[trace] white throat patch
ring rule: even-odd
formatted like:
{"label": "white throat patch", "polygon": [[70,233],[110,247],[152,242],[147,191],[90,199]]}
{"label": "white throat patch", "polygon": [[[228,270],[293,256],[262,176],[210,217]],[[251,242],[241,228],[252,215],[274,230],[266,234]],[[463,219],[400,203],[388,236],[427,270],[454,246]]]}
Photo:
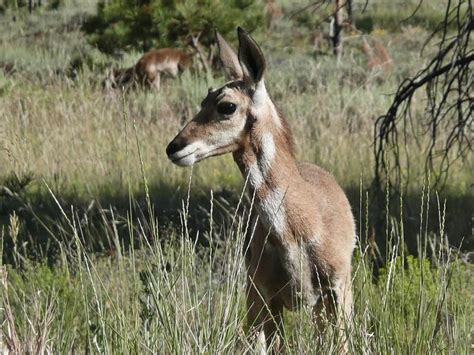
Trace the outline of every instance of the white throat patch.
{"label": "white throat patch", "polygon": [[272,133],[266,132],[262,135],[260,145],[261,153],[255,162],[250,165],[249,170],[249,180],[252,187],[257,190],[262,186],[270,171],[276,154],[276,148]]}
{"label": "white throat patch", "polygon": [[282,236],[285,230],[286,226],[286,215],[285,208],[283,204],[285,195],[285,191],[279,188],[274,188],[276,189],[271,190],[265,198],[260,204],[259,207],[263,221],[272,232],[279,236]]}

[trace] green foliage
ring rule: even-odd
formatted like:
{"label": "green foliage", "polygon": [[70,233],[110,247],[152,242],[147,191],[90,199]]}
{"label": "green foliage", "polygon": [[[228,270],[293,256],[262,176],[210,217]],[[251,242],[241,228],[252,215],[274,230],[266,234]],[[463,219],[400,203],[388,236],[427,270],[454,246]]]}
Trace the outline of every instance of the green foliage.
{"label": "green foliage", "polygon": [[[410,255],[405,258],[399,256],[387,261],[386,267],[380,270],[379,279],[373,290],[373,296],[371,300],[371,312],[379,315],[373,325],[373,329],[383,341],[379,345],[388,352],[391,347],[399,348],[401,353],[409,352],[413,349],[417,349],[422,354],[424,349],[431,349],[431,353],[439,353],[453,345],[452,340],[452,317],[459,309],[458,301],[464,299],[468,300],[471,292],[467,286],[471,283],[469,272],[459,260],[443,261],[444,257],[428,259]],[[463,312],[470,312],[470,307],[466,307]],[[431,344],[427,344],[427,339],[431,339]]]}
{"label": "green foliage", "polygon": [[[252,352],[255,343],[245,337],[245,270],[242,252],[245,221],[240,215],[233,229],[224,227],[207,234],[210,244],[208,248],[199,248],[185,231],[181,236],[170,231],[169,242],[159,243],[110,257],[96,257],[86,254],[79,244],[77,252],[65,251],[65,262],[49,267],[43,264],[26,263],[24,269],[0,268],[0,274],[5,269],[4,287],[0,289],[0,305],[11,312],[12,317],[2,324],[2,336],[11,338],[13,328],[21,344],[41,340],[38,335],[47,334],[47,346],[53,353],[86,352],[92,347],[102,353],[139,353],[143,352],[176,353],[219,353]],[[469,346],[469,332],[472,322],[472,292],[468,289],[472,283],[472,271],[455,258],[448,262],[413,257],[388,259],[377,282],[373,282],[372,265],[365,254],[354,257],[354,312],[348,353],[404,354],[445,353],[467,353]],[[316,347],[323,353],[333,353],[342,340],[329,331],[315,335],[310,308],[303,308],[296,312],[286,312],[287,349],[289,354],[312,353]],[[130,231],[138,227],[131,222]]]}
{"label": "green foliage", "polygon": [[419,310],[422,303],[428,299],[436,299],[436,295],[437,289],[441,286],[440,279],[439,270],[432,267],[430,261],[424,258],[418,259],[410,255],[404,260],[398,256],[388,264],[385,268],[381,269],[379,284],[389,292],[391,293],[391,303],[390,307],[397,309],[399,313],[408,324],[414,324],[419,314]]}
{"label": "green foliage", "polygon": [[104,52],[111,53],[119,49],[129,49],[133,48],[145,51],[153,47],[182,46],[188,43],[192,36],[200,35],[200,42],[207,45],[214,41],[214,28],[224,34],[234,31],[237,26],[242,26],[251,32],[264,24],[263,8],[260,3],[254,0],[193,0],[189,1],[177,0],[117,0],[109,2],[100,2],[98,6],[98,13],[84,24],[84,28],[90,35],[90,41]]}
{"label": "green foliage", "polygon": [[[22,272],[9,267],[5,269],[9,279],[0,295],[4,309],[12,311],[14,320],[10,320],[9,327],[14,330],[22,345],[23,351],[35,349],[32,333],[36,335],[38,341],[39,334],[55,334],[56,348],[59,352],[65,351],[64,346],[77,338],[85,336],[87,320],[83,300],[89,295],[89,290],[83,289],[84,285],[80,285],[78,278],[72,278],[67,268],[57,267],[51,268],[44,264],[32,264],[28,263]],[[63,331],[70,328],[71,332]]]}
{"label": "green foliage", "polygon": [[[17,272],[12,268],[8,268],[8,279],[11,289],[11,301],[14,305],[16,302],[20,302],[25,299],[30,299],[34,298],[40,289],[44,296],[50,299],[58,297],[62,299],[61,306],[66,308],[71,305],[75,298],[75,289],[76,285],[64,268],[59,267],[51,268],[44,264],[27,264],[22,272]],[[22,293],[13,293],[14,290],[22,290]]]}

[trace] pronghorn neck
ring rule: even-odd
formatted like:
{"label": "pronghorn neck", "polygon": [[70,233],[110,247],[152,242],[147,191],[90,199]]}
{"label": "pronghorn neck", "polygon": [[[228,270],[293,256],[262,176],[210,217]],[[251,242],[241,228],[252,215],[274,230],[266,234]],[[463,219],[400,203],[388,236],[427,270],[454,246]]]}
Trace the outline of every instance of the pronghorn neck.
{"label": "pronghorn neck", "polygon": [[265,224],[277,234],[282,235],[286,228],[284,198],[290,185],[298,184],[302,178],[299,173],[293,151],[291,133],[284,118],[279,115],[273,103],[266,93],[262,94],[256,91],[253,98],[255,108],[251,110],[249,128],[246,142],[240,150],[234,153],[234,159],[238,165],[244,178],[248,180],[249,192],[254,195],[258,210]]}
{"label": "pronghorn neck", "polygon": [[256,122],[250,129],[248,140],[246,145],[240,150],[234,153],[234,159],[237,163],[244,177],[248,180],[248,184],[252,191],[256,192],[258,197],[260,190],[270,189],[274,188],[281,184],[286,183],[288,179],[298,173],[295,159],[293,155],[291,144],[285,132],[282,128],[264,124],[264,128]]}

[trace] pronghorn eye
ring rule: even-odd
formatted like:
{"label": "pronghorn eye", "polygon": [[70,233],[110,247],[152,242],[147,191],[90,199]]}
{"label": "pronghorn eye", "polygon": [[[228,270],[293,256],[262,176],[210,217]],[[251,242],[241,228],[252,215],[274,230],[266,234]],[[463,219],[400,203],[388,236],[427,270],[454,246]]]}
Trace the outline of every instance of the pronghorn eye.
{"label": "pronghorn eye", "polygon": [[235,112],[237,107],[236,104],[228,102],[222,102],[217,105],[217,112],[221,114],[228,115],[229,115]]}

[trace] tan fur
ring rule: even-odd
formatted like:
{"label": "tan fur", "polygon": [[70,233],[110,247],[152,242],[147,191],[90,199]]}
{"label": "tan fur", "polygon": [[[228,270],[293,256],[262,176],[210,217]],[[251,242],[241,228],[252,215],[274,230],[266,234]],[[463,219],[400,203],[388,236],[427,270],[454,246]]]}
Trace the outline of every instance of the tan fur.
{"label": "tan fur", "polygon": [[[327,312],[336,314],[340,328],[351,318],[352,304],[351,281],[351,260],[356,238],[353,216],[346,196],[333,177],[327,172],[313,164],[297,162],[294,155],[291,132],[285,119],[277,110],[267,93],[263,78],[265,61],[260,49],[247,33],[239,29],[240,48],[239,59],[222,37],[217,37],[222,62],[233,80],[217,90],[211,90],[202,103],[202,109],[193,120],[189,122],[168,146],[167,153],[170,159],[178,165],[191,165],[208,157],[231,152],[244,178],[248,180],[250,196],[255,198],[254,224],[256,233],[247,236],[248,246],[246,261],[248,272],[248,287],[247,302],[250,331],[264,332],[267,346],[274,344],[274,350],[282,349],[283,344],[277,335],[283,335],[283,308],[294,310],[303,305],[313,307],[316,320],[320,319],[321,306],[328,306]],[[230,114],[218,112],[221,104],[231,102],[236,104],[236,110]]]}
{"label": "tan fur", "polygon": [[116,86],[128,87],[135,84],[151,88],[159,89],[161,76],[163,74],[175,78],[181,72],[189,68],[192,64],[192,59],[193,55],[174,48],[161,48],[163,49],[153,50],[146,53],[142,56],[135,66],[127,69],[116,69],[110,74],[106,87],[118,87]]}
{"label": "tan fur", "polygon": [[363,37],[363,50],[367,58],[367,63],[368,67],[371,71],[380,70],[387,72],[390,71],[392,62],[387,50],[379,41],[375,41],[374,47],[371,46],[365,37]]}
{"label": "tan fur", "polygon": [[265,0],[264,10],[266,15],[267,28],[272,28],[274,27],[276,22],[283,17],[283,13],[281,9],[278,5],[275,4],[274,0]]}

